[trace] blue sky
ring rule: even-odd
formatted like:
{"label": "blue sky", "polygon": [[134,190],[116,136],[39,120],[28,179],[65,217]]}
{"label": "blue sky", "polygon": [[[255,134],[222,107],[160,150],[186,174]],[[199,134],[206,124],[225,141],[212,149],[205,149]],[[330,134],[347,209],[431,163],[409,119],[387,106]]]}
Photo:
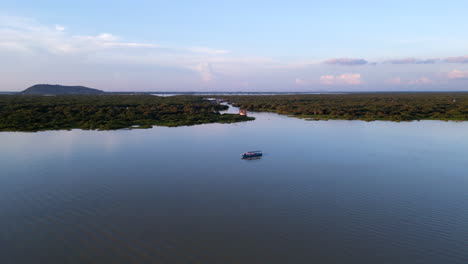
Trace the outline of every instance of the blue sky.
{"label": "blue sky", "polygon": [[20,90],[37,83],[79,84],[111,91],[143,90],[148,91],[379,91],[468,90],[468,19],[466,19],[467,1],[307,1],[232,1],[228,3],[217,1],[39,1],[18,1],[3,2],[0,11],[0,56],[2,57],[0,91]]}

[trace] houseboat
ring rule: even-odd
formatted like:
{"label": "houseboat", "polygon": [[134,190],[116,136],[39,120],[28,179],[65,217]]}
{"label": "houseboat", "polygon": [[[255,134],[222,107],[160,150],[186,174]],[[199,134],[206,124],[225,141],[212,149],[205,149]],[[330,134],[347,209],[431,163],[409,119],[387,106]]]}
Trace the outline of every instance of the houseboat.
{"label": "houseboat", "polygon": [[263,155],[262,151],[250,151],[246,152],[241,155],[243,159],[253,158],[260,157]]}

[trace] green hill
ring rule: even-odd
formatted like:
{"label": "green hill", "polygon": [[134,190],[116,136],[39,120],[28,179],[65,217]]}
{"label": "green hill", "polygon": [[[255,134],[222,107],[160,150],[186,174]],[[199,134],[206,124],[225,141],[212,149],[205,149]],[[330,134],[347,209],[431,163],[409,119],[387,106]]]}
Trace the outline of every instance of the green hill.
{"label": "green hill", "polygon": [[30,87],[23,91],[22,94],[26,94],[49,95],[54,95],[77,94],[100,94],[105,93],[101,90],[95,89],[82,86],[69,86],[55,85],[43,84],[39,84]]}

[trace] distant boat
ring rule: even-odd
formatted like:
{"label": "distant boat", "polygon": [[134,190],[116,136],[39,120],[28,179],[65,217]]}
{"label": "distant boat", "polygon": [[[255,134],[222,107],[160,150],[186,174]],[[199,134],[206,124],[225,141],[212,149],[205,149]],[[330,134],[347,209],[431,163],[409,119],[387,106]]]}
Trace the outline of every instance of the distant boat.
{"label": "distant boat", "polygon": [[250,151],[246,152],[241,155],[243,159],[251,158],[260,157],[263,155],[262,151]]}

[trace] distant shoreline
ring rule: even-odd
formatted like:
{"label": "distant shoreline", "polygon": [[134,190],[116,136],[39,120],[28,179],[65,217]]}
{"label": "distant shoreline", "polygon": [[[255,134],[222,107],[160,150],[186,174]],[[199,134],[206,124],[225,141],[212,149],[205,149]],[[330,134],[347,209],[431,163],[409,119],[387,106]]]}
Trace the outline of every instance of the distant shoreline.
{"label": "distant shoreline", "polygon": [[[184,91],[186,92],[152,91],[122,91],[120,92],[114,91],[109,92],[105,91],[102,95],[158,95],[166,96],[177,95],[194,95],[198,96],[211,95],[298,95],[331,94],[414,94],[421,94],[428,93],[432,94],[463,93],[468,93],[468,91],[352,91],[330,92],[323,91],[317,92],[228,92],[218,91],[210,92],[208,91],[204,92]],[[0,91],[0,95],[19,94],[23,93],[20,91]]]}
{"label": "distant shoreline", "polygon": [[[73,129],[77,128],[89,130],[112,130],[126,128],[150,128],[154,126],[181,126],[212,123],[230,123],[248,121],[255,118],[233,113],[219,113],[228,107],[219,103],[225,101],[242,110],[258,112],[271,112],[311,120],[335,120],[392,121],[435,120],[468,121],[468,93],[436,93],[335,93],[285,93],[281,94],[247,93],[238,94],[234,93],[213,94],[197,93],[154,93],[142,94],[102,93],[91,95],[45,95],[8,94],[0,96],[0,131],[31,131]],[[204,100],[208,97],[215,97],[222,100],[216,101]]]}

